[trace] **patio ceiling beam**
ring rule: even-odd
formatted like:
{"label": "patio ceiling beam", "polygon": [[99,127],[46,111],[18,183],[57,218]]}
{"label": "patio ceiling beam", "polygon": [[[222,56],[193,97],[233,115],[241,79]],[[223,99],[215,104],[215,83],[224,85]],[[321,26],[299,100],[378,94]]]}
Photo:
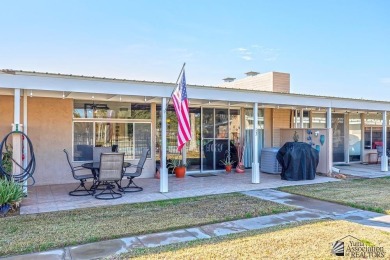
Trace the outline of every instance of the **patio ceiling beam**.
{"label": "patio ceiling beam", "polygon": [[150,102],[160,100],[159,98],[155,97],[145,97],[144,100],[146,102]]}
{"label": "patio ceiling beam", "polygon": [[[58,77],[24,73],[8,74],[0,71],[0,88],[22,88],[34,90],[63,91],[89,93],[102,94],[141,96],[149,96],[152,90],[155,97],[170,97],[171,93],[175,86],[173,83],[164,83],[116,80],[105,80],[89,79],[66,76]],[[328,107],[346,109],[377,111],[390,111],[390,102],[358,99],[353,99],[307,95],[282,93],[237,89],[227,89],[214,87],[187,85],[187,93],[189,98],[208,101],[209,100],[227,102],[262,103],[266,101],[267,105],[310,107]]]}
{"label": "patio ceiling beam", "polygon": [[107,100],[111,100],[118,96],[119,95],[114,94],[116,95],[107,95],[107,99],[106,97]]}

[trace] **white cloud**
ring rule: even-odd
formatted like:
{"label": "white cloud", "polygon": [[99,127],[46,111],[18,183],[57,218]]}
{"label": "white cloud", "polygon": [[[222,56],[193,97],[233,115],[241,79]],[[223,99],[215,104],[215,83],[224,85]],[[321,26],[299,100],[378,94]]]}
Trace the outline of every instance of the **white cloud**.
{"label": "white cloud", "polygon": [[257,44],[253,44],[248,47],[249,48],[241,47],[232,50],[236,52],[238,57],[240,58],[248,61],[253,60],[262,60],[268,62],[274,62],[278,59],[279,55],[279,50],[274,48],[267,48]]}
{"label": "white cloud", "polygon": [[241,58],[248,61],[252,60],[254,59],[250,56],[241,56]]}

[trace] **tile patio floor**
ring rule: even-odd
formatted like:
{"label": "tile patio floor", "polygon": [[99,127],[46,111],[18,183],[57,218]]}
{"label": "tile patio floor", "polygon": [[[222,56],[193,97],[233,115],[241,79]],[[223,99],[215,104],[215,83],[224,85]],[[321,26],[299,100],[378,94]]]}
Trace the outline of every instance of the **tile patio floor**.
{"label": "tile patio floor", "polygon": [[340,173],[346,174],[358,177],[365,178],[376,178],[381,177],[390,176],[390,172],[382,172],[381,169],[381,164],[366,164],[356,163],[352,163],[348,165],[338,166],[333,166],[336,168],[340,169]]}
{"label": "tile patio floor", "polygon": [[289,181],[281,180],[279,175],[265,174],[261,172],[260,184],[251,184],[251,173],[249,169],[245,174],[227,173],[217,173],[217,176],[195,178],[190,176],[180,179],[173,176],[169,176],[169,193],[159,193],[160,184],[158,179],[136,179],[136,184],[144,188],[142,192],[128,193],[124,194],[122,198],[113,200],[98,200],[91,196],[85,196],[79,197],[69,196],[68,192],[76,188],[78,184],[50,185],[29,187],[28,193],[28,197],[23,200],[20,211],[21,214],[28,214],[66,210],[99,206],[152,201],[169,199],[174,198],[188,197],[205,195],[254,190],[275,188],[285,186],[310,184],[337,181],[337,179],[320,176],[317,175],[314,180],[302,181]]}

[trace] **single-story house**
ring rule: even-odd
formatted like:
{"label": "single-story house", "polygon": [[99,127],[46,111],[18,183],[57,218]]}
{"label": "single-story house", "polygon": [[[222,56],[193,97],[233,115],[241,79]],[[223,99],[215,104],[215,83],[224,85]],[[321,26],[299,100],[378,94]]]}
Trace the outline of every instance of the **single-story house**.
{"label": "single-story house", "polygon": [[[16,127],[23,130],[33,142],[37,165],[34,176],[37,185],[68,183],[75,181],[70,174],[63,150],[67,149],[70,153],[74,164],[81,164],[92,160],[92,147],[117,145],[119,151],[124,152],[126,161],[137,163],[143,148],[150,148],[151,152],[146,162],[142,177],[152,178],[161,161],[160,192],[168,192],[166,160],[177,157],[176,141],[177,121],[172,104],[166,109],[172,91],[175,87],[174,83],[83,76],[3,69],[0,73],[0,139]],[[252,183],[260,183],[259,164],[262,147],[279,147],[297,131],[304,142],[306,129],[324,129],[327,139],[325,153],[322,158],[325,171],[330,172],[333,163],[367,162],[376,150],[376,146],[382,146],[385,152],[390,140],[387,134],[390,126],[386,114],[390,109],[390,102],[370,100],[300,94],[290,93],[290,77],[288,73],[273,72],[263,73],[249,72],[246,77],[239,79],[227,78],[220,86],[187,85],[187,92],[190,104],[190,116],[192,140],[187,143],[182,156],[189,164],[187,171],[194,173],[217,172],[221,170],[220,160],[229,152],[239,145],[245,145],[244,166],[252,169]],[[388,171],[386,152],[382,158],[382,171]]]}

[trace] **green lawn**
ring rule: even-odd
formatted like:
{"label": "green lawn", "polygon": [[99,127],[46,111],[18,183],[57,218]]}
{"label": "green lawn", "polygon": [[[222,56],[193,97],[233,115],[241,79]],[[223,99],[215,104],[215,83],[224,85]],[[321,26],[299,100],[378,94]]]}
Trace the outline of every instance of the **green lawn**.
{"label": "green lawn", "polygon": [[[140,259],[238,259],[344,259],[344,257],[336,256],[331,253],[332,243],[346,236],[350,235],[357,238],[366,245],[372,246],[383,247],[385,253],[385,257],[380,259],[390,259],[390,233],[357,224],[344,221],[312,221],[310,222],[303,222],[287,225],[274,227],[262,230],[240,233],[226,236],[171,245],[154,248],[150,248],[136,249],[131,252],[118,256],[114,256],[110,259],[125,259],[129,258]],[[343,240],[348,246],[350,241],[357,242],[352,238],[348,237]]]}
{"label": "green lawn", "polygon": [[145,234],[157,232],[232,220],[279,213],[294,210],[294,208],[244,195],[239,193],[216,195],[142,203],[93,208],[28,215],[23,215],[5,218],[0,218],[0,256],[40,251],[67,246],[141,234]]}
{"label": "green lawn", "polygon": [[366,210],[374,211],[376,212],[390,214],[390,177],[383,177],[385,178],[367,179],[359,179],[345,180],[338,182],[333,182],[300,186],[292,186],[279,188],[279,190],[287,192],[301,195],[318,199],[330,201]]}

